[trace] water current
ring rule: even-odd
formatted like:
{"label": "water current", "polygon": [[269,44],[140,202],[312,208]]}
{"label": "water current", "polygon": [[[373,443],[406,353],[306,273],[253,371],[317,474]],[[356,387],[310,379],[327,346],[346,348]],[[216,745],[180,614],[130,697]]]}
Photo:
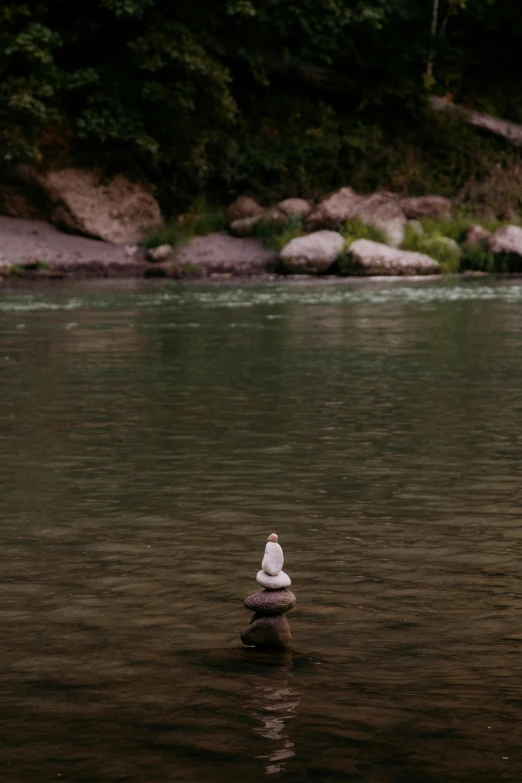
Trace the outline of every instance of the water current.
{"label": "water current", "polygon": [[[520,782],[522,778],[522,510],[522,280],[472,280],[223,284],[219,285],[109,282],[5,286],[0,292],[0,770],[5,783],[255,783],[262,780],[386,783]],[[288,616],[294,639],[285,653],[269,654],[242,647],[238,635],[250,618],[242,602],[255,589],[266,536],[278,532],[298,605]]]}

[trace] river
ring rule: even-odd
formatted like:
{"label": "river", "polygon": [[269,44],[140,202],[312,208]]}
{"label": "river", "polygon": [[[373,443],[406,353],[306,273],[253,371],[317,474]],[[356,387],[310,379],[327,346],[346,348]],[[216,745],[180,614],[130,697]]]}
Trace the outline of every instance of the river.
{"label": "river", "polygon": [[[386,783],[519,782],[522,778],[521,642],[522,280],[477,279],[427,282],[361,281],[205,285],[108,281],[7,286],[0,290],[0,537],[3,557],[0,569],[0,769],[8,783],[247,783],[263,780]],[[242,600],[254,591],[266,536],[277,531],[298,604],[288,617],[294,635],[291,650],[272,655],[243,648],[238,635],[250,619]]]}

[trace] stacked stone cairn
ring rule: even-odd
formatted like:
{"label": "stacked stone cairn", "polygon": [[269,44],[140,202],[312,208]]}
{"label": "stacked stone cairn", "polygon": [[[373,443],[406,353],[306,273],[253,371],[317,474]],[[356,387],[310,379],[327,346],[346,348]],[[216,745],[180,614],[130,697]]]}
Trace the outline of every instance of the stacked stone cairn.
{"label": "stacked stone cairn", "polygon": [[288,588],[291,584],[289,576],[282,570],[284,559],[282,548],[278,543],[278,534],[272,533],[268,538],[262,563],[262,570],[258,572],[256,580],[264,589],[250,596],[245,600],[244,604],[247,609],[254,612],[249,625],[241,634],[241,640],[245,645],[266,648],[284,648],[290,643],[291,639],[290,627],[284,615],[296,605],[296,599],[294,595]]}

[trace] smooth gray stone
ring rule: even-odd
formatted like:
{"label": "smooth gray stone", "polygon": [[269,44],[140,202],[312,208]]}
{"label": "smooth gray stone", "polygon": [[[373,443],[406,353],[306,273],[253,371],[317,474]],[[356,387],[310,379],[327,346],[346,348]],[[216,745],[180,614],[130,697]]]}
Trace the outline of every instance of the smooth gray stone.
{"label": "smooth gray stone", "polygon": [[272,617],[262,616],[258,614],[254,614],[250,623],[247,627],[241,634],[241,639],[244,644],[248,646],[275,648],[282,648],[287,646],[291,640],[291,634],[289,625],[284,615],[279,615]]}
{"label": "smooth gray stone", "polygon": [[282,571],[276,576],[271,576],[267,574],[262,570],[257,573],[256,579],[261,586],[270,590],[277,590],[284,587],[289,587],[291,584],[291,579],[286,573]]}
{"label": "smooth gray stone", "polygon": [[245,600],[244,605],[249,610],[265,616],[273,616],[285,613],[291,610],[296,604],[296,599],[294,594],[286,588],[278,590],[263,590],[251,595]]}
{"label": "smooth gray stone", "polygon": [[276,576],[282,571],[284,560],[283,551],[279,543],[269,542],[266,545],[264,557],[262,563],[262,569],[267,575]]}

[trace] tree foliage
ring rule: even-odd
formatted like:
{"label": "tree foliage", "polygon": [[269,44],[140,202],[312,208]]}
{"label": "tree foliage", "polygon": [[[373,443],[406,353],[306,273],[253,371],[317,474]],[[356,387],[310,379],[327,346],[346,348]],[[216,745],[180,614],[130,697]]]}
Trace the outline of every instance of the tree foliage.
{"label": "tree foliage", "polygon": [[[264,0],[80,0],[39,0],[24,4],[7,0],[0,10],[0,153],[6,162],[30,158],[48,163],[72,159],[130,171],[141,171],[160,184],[166,200],[181,203],[205,187],[219,194],[253,186],[284,191],[290,184],[303,192],[335,185],[338,177],[354,176],[362,159],[371,180],[374,154],[390,158],[393,135],[419,124],[424,98],[424,75],[430,51],[435,52],[434,89],[522,120],[517,58],[522,24],[517,0],[441,0],[436,36],[430,35],[433,0]],[[347,86],[336,94],[296,77],[296,69],[326,68]]]}

